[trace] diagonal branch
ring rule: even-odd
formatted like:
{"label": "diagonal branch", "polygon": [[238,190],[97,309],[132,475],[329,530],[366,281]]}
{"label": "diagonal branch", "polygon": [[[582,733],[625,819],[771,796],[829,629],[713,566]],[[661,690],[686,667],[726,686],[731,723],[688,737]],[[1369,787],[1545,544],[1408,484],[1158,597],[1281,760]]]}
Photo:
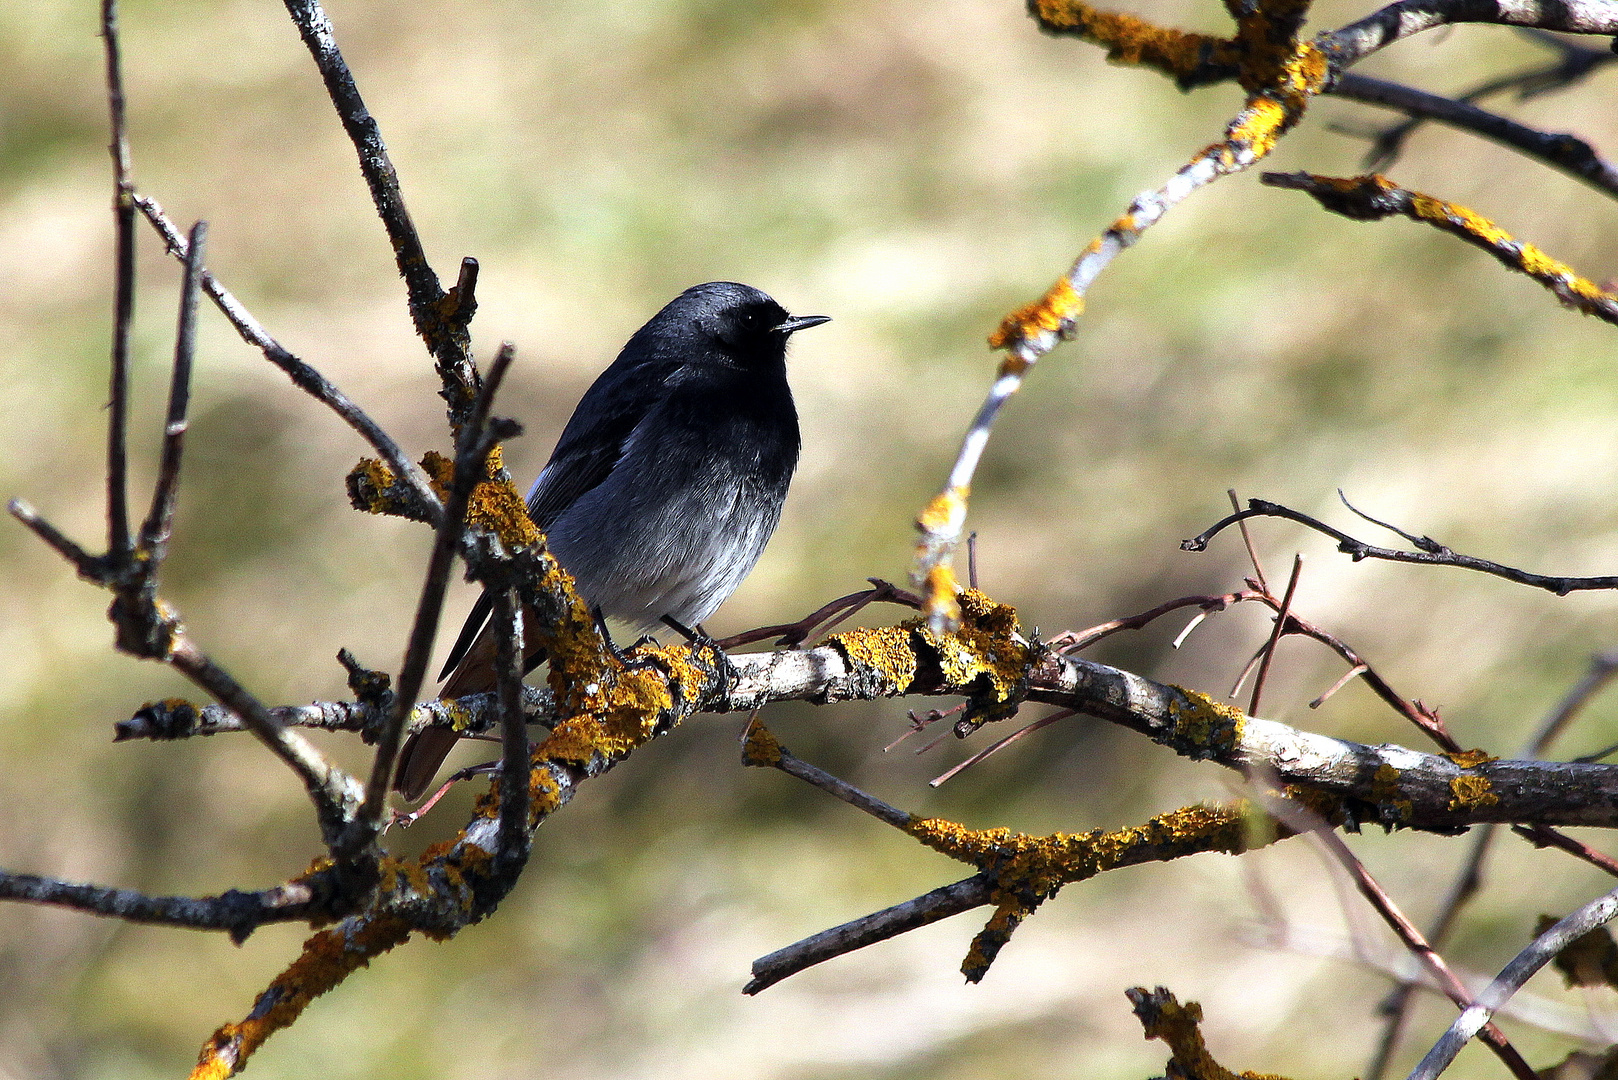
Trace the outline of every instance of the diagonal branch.
{"label": "diagonal branch", "polygon": [[1409,1080],[1436,1080],[1470,1039],[1489,1024],[1493,1014],[1542,967],[1576,939],[1618,917],[1618,889],[1590,902],[1559,921],[1522,950],[1476,998],[1475,1002],[1461,1014],[1410,1074]]}
{"label": "diagonal branch", "polygon": [[[1395,109],[1417,118],[1438,121],[1458,129],[1468,131],[1536,159],[1607,194],[1618,196],[1618,166],[1600,156],[1589,142],[1571,134],[1544,132],[1481,108],[1465,100],[1452,99],[1393,82],[1350,72],[1342,75],[1328,92],[1334,96]],[[1392,161],[1392,153],[1386,148],[1386,136],[1405,130],[1403,124],[1378,139],[1367,167],[1382,167]]]}
{"label": "diagonal branch", "polygon": [[334,38],[332,25],[318,0],[285,0],[285,5],[318,68],[337,113],[358,154],[360,168],[393,247],[397,266],[406,284],[410,313],[416,328],[432,354],[451,399],[451,415],[457,417],[473,406],[479,378],[468,351],[467,322],[473,309],[456,298],[449,306],[438,278],[426,259],[424,248],[404,202],[397,174],[374,117],[370,114]]}
{"label": "diagonal branch", "polygon": [[[279,344],[209,270],[202,270],[201,286],[244,341],[262,352],[266,359],[283,371],[297,387],[331,409],[375,449],[394,475],[407,484],[420,508],[421,516],[430,524],[437,525],[443,512],[439,500],[422,469],[408,458],[394,440],[382,428],[320,372]],[[132,201],[162,238],[170,254],[184,261],[189,250],[185,241],[156,200],[135,193]]]}

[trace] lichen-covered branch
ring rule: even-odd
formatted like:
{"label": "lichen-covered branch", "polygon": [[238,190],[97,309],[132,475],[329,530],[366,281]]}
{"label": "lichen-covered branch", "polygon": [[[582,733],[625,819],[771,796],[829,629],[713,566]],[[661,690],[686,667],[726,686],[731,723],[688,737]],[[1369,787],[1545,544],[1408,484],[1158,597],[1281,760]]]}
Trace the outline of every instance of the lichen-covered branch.
{"label": "lichen-covered branch", "polygon": [[1192,1001],[1182,1005],[1170,991],[1161,986],[1152,991],[1139,987],[1125,991],[1148,1039],[1161,1039],[1170,1047],[1171,1065],[1167,1075],[1192,1080],[1287,1080],[1283,1077],[1246,1071],[1238,1074],[1219,1064],[1208,1050],[1199,1026],[1204,1018],[1199,1003]]}
{"label": "lichen-covered branch", "polygon": [[1110,262],[1181,201],[1218,178],[1247,169],[1269,154],[1280,137],[1300,120],[1310,98],[1325,87],[1329,68],[1321,51],[1295,37],[1308,4],[1281,0],[1271,5],[1256,5],[1238,21],[1238,39],[1242,44],[1239,78],[1250,95],[1219,141],[1198,152],[1164,186],[1140,194],[1123,214],[1088,246],[1042,298],[1008,315],[990,338],[990,347],[1007,352],[986,398],[969,427],[943,490],[920,513],[915,522],[921,537],[917,545],[914,577],[925,584],[926,613],[934,632],[950,627],[960,615],[954,605],[956,581],[951,565],[964,525],[971,483],[997,417],[1039,358],[1075,332],[1087,290]]}
{"label": "lichen-covered branch", "polygon": [[1618,325],[1618,296],[1607,291],[1533,245],[1517,239],[1490,220],[1465,207],[1397,186],[1381,175],[1337,178],[1301,173],[1265,173],[1261,181],[1270,186],[1301,190],[1313,196],[1324,208],[1354,220],[1373,221],[1397,214],[1456,236],[1490,254],[1508,268],[1523,273],[1550,290],[1566,306]]}

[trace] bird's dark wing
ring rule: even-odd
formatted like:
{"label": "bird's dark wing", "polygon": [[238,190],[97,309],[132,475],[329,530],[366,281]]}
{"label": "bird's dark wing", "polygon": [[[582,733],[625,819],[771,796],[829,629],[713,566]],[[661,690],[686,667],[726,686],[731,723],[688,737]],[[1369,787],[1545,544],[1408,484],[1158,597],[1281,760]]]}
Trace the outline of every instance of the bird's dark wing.
{"label": "bird's dark wing", "polygon": [[677,364],[646,362],[626,366],[623,356],[603,373],[581,399],[559,439],[551,457],[527,498],[529,515],[542,530],[548,530],[570,505],[605,480],[620,459],[636,428],[665,393],[667,381],[679,369]]}
{"label": "bird's dark wing", "polygon": [[[677,371],[680,364],[642,360],[627,365],[622,355],[584,394],[564,430],[550,459],[529,494],[527,504],[528,514],[543,531],[548,530],[560,515],[580,497],[604,481],[621,458],[633,432],[664,393],[669,378]],[[492,600],[484,593],[472,608],[438,678],[446,679],[468,653],[492,611]]]}

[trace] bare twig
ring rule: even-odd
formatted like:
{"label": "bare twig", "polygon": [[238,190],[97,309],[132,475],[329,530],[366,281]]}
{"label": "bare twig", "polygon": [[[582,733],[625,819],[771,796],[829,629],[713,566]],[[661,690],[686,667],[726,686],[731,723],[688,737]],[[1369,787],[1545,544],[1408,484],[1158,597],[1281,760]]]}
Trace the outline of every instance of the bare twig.
{"label": "bare twig", "polygon": [[979,873],[904,902],[818,933],[755,960],[752,966],[752,978],[743,988],[743,993],[753,995],[809,967],[989,903],[993,892],[993,883],[989,874]]}
{"label": "bare twig", "polygon": [[1410,1074],[1409,1080],[1436,1080],[1468,1041],[1488,1024],[1492,1014],[1520,988],[1537,971],[1576,939],[1618,916],[1618,889],[1592,901],[1560,920],[1519,953],[1477,997],[1475,1002],[1461,1014]]}
{"label": "bare twig", "polygon": [[[202,270],[201,287],[245,342],[261,351],[267,360],[282,370],[297,387],[331,409],[376,451],[395,476],[409,486],[427,523],[437,526],[441,519],[442,507],[424,473],[382,428],[320,372],[279,344],[209,270]],[[169,253],[184,262],[188,253],[187,243],[155,200],[135,193],[132,201],[162,238]]]}
{"label": "bare twig", "polygon": [[1284,632],[1304,559],[1303,554],[1297,552],[1286,589],[1277,612],[1272,633],[1263,651],[1263,658],[1256,677],[1248,711],[1255,716],[1258,712],[1262,690],[1277,646]]}
{"label": "bare twig", "polygon": [[881,579],[871,578],[872,589],[851,593],[832,601],[796,622],[766,626],[736,634],[715,642],[722,648],[729,649],[776,637],[778,646],[796,646],[813,637],[817,628],[822,634],[849,618],[869,604],[886,601],[914,608],[922,606],[920,598]]}
{"label": "bare twig", "polygon": [[140,547],[151,558],[160,561],[165,557],[172,530],[187,419],[191,377],[196,343],[196,317],[202,256],[205,247],[206,223],[199,220],[191,229],[180,301],[170,392],[159,470],[150,512],[140,532]]}
{"label": "bare twig", "polygon": [[239,945],[258,927],[273,922],[306,921],[324,910],[333,890],[330,871],[318,872],[300,880],[256,892],[230,891],[215,897],[153,897],[131,890],[62,881],[33,875],[0,871],[0,898],[74,909],[130,922],[196,929],[227,931]]}
{"label": "bare twig", "polygon": [[1075,715],[1075,709],[1062,709],[1027,724],[956,765],[939,776],[929,781],[929,786],[936,788],[956,775],[1024,737],[1051,724]]}
{"label": "bare twig", "polygon": [[108,552],[121,554],[130,551],[131,542],[127,495],[127,437],[129,398],[129,337],[133,314],[135,281],[134,214],[129,143],[127,133],[126,102],[122,78],[116,0],[101,0],[101,35],[104,41],[107,91],[111,131],[110,152],[113,160],[115,184],[114,203],[116,233],[114,322],[110,374],[107,488]]}
{"label": "bare twig", "polygon": [[1570,134],[1542,131],[1481,108],[1463,98],[1453,99],[1396,83],[1356,73],[1344,73],[1330,92],[1336,96],[1399,110],[1416,118],[1377,134],[1364,167],[1374,169],[1386,168],[1397,154],[1398,144],[1419,119],[1435,120],[1478,135],[1532,157],[1607,194],[1618,196],[1618,167],[1598,154],[1589,142]]}
{"label": "bare twig", "polygon": [[461,429],[450,496],[434,543],[398,681],[394,712],[380,734],[359,824],[372,831],[380,825],[406,720],[425,678],[453,561],[464,530],[467,505],[476,482],[485,475],[487,456],[502,433],[501,425],[488,423],[491,403],[514,357],[514,345],[503,343],[481,388],[469,422]]}
{"label": "bare twig", "polygon": [[1300,523],[1337,541],[1337,549],[1357,561],[1367,558],[1427,565],[1455,566],[1499,577],[1513,582],[1547,590],[1560,596],[1574,591],[1618,589],[1618,576],[1584,577],[1555,577],[1524,571],[1486,560],[1454,552],[1438,543],[1432,551],[1404,551],[1370,545],[1303,513],[1263,499],[1249,499],[1247,509],[1221,520],[1197,536],[1182,542],[1182,550],[1197,552],[1206,550],[1209,541],[1229,525],[1254,517],[1276,517]]}
{"label": "bare twig", "polygon": [[1420,32],[1455,23],[1479,23],[1531,27],[1569,33],[1611,35],[1618,32],[1618,12],[1608,0],[1560,0],[1555,4],[1516,4],[1500,0],[1399,0],[1352,24],[1317,36],[1315,42],[1338,70],[1347,68],[1382,48]]}
{"label": "bare twig", "polygon": [[[517,880],[530,854],[529,814],[530,810],[530,748],[521,698],[524,650],[524,629],[522,613],[510,589],[496,589],[493,594],[493,621],[496,637],[495,667],[497,696],[501,718],[502,752],[500,763],[500,804],[495,873],[501,888],[508,890]],[[488,395],[498,380],[492,372],[485,389]]]}
{"label": "bare twig", "polygon": [[[412,320],[435,360],[446,390],[452,395],[451,415],[458,418],[474,405],[478,386],[477,373],[467,350],[466,324],[444,319],[439,305],[445,296],[438,278],[428,263],[421,240],[405,206],[396,171],[374,118],[369,112],[335,40],[331,23],[318,0],[283,0],[317,67],[336,110],[357,152],[360,167],[392,245],[398,268],[406,283]],[[449,314],[470,316],[473,306],[463,297]]]}
{"label": "bare twig", "polygon": [[[1210,613],[1222,611],[1231,604],[1261,599],[1263,594],[1252,590],[1218,595],[1198,595],[1182,597],[1166,602],[1139,614],[1102,623],[1082,631],[1065,632],[1051,639],[1050,646],[1066,654],[1075,654],[1111,635],[1122,631],[1140,629],[1165,614],[1188,606],[1197,606],[1203,609],[1197,618],[1199,620]],[[1195,625],[1195,621],[1181,633],[1181,639]]]}
{"label": "bare twig", "polygon": [[[1292,801],[1265,795],[1263,805],[1298,832],[1311,832],[1346,870],[1359,891],[1396,934],[1408,949],[1429,972],[1446,995],[1464,1011],[1473,1006],[1473,998],[1442,958],[1330,826]],[[1526,1063],[1500,1030],[1493,1023],[1481,1026],[1483,1038],[1519,1080],[1539,1080],[1537,1073]]]}
{"label": "bare twig", "polygon": [[[1244,521],[1241,525],[1241,534],[1258,582],[1260,591],[1268,593],[1268,587],[1261,563]],[[1239,511],[1240,507],[1238,497],[1235,489],[1231,488],[1226,491],[1234,511]]]}

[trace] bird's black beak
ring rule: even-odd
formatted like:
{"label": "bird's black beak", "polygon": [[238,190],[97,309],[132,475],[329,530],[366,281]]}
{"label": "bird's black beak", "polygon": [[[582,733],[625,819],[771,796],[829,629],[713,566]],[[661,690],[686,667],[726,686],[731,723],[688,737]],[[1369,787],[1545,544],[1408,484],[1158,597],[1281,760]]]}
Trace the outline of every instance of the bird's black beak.
{"label": "bird's black beak", "polygon": [[831,321],[829,316],[818,315],[790,317],[778,326],[772,328],[773,332],[778,332],[789,335],[795,332]]}

